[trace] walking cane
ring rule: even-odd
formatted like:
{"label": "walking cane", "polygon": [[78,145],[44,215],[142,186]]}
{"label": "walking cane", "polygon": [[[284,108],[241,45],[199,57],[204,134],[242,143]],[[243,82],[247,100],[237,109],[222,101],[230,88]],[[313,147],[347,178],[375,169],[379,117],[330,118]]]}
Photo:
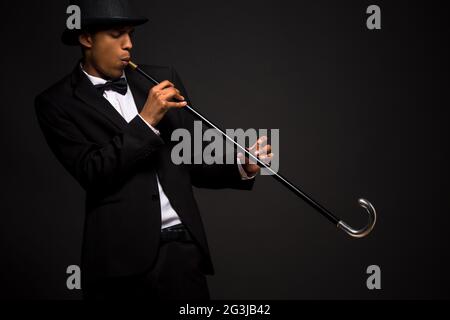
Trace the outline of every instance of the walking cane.
{"label": "walking cane", "polygon": [[[192,114],[199,119],[205,122],[210,126],[220,132],[224,137],[257,163],[260,167],[264,167],[271,173],[274,178],[314,208],[338,228],[355,238],[362,238],[368,235],[372,230],[376,222],[376,211],[372,204],[367,200],[360,198],[358,201],[359,205],[367,211],[369,218],[367,225],[361,229],[354,229],[321,205],[304,192],[297,187],[280,174],[276,172],[257,157],[256,157],[246,149],[239,144],[233,139],[228,136],[225,132],[190,106],[186,104],[185,108]],[[136,71],[155,85],[159,85],[159,82],[145,72],[134,63],[130,61],[129,65],[131,69]]]}

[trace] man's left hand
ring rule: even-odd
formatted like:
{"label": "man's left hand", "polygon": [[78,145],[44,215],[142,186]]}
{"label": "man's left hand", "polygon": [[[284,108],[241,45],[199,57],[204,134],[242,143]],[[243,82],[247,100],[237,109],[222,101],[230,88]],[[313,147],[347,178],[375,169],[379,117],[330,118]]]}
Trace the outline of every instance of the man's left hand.
{"label": "man's left hand", "polygon": [[[263,136],[257,140],[255,144],[251,147],[246,149],[252,154],[260,160],[268,165],[273,157],[273,153],[271,153],[271,145],[267,143],[267,136]],[[242,164],[242,168],[244,169],[248,176],[254,176],[260,172],[260,168],[253,159],[249,160],[243,153],[238,153],[238,156]]]}

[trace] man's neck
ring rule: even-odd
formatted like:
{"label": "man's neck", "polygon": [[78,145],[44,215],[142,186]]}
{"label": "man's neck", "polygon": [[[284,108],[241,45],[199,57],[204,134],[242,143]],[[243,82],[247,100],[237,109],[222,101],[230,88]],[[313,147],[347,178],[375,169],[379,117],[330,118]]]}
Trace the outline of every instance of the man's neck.
{"label": "man's neck", "polygon": [[107,77],[106,77],[102,74],[88,61],[87,62],[85,58],[83,61],[82,59],[81,65],[84,71],[90,75],[95,77],[102,78],[108,80]]}

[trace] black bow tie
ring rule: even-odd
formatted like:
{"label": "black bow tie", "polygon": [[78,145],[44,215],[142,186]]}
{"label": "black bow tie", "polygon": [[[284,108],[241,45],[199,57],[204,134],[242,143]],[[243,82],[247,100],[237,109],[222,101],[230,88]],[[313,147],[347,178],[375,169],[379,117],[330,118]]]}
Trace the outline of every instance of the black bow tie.
{"label": "black bow tie", "polygon": [[124,77],[110,81],[108,81],[104,84],[100,84],[93,86],[102,94],[108,90],[112,90],[117,92],[122,95],[125,95],[127,91],[127,83],[126,79]]}

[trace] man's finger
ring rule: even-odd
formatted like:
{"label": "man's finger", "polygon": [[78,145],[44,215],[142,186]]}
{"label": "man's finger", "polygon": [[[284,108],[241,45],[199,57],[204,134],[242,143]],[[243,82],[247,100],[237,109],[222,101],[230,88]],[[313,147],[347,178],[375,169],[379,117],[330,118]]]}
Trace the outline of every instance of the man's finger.
{"label": "man's finger", "polygon": [[153,87],[153,88],[155,91],[159,91],[165,89],[169,87],[174,87],[174,84],[167,80],[163,81],[159,84]]}
{"label": "man's finger", "polygon": [[186,100],[181,102],[167,102],[166,106],[170,108],[181,108],[186,106],[187,104]]}
{"label": "man's finger", "polygon": [[271,153],[271,145],[268,145],[268,144],[264,146],[257,151],[259,155],[263,155]]}
{"label": "man's finger", "polygon": [[262,136],[264,137],[259,138],[252,147],[249,148],[251,149],[255,149],[257,150],[264,146],[266,143],[267,145],[267,136]]}
{"label": "man's finger", "polygon": [[168,88],[162,91],[161,97],[165,100],[168,101],[174,98],[178,100],[184,101],[185,99],[180,93],[178,90],[172,87],[170,88]]}
{"label": "man's finger", "polygon": [[266,164],[266,165],[270,163],[273,157],[273,153],[270,153],[270,154],[259,157],[259,160]]}

